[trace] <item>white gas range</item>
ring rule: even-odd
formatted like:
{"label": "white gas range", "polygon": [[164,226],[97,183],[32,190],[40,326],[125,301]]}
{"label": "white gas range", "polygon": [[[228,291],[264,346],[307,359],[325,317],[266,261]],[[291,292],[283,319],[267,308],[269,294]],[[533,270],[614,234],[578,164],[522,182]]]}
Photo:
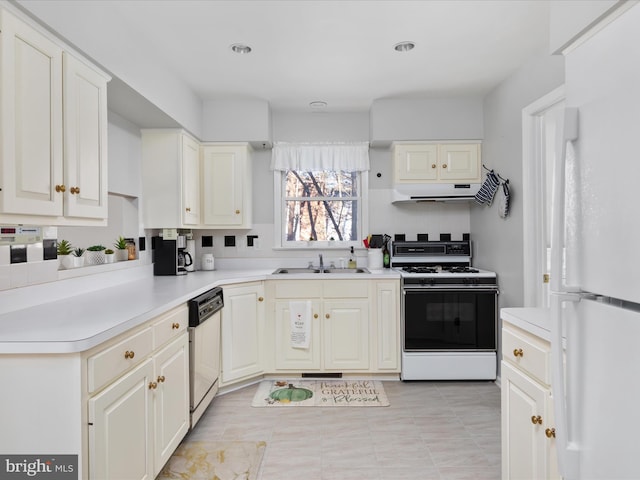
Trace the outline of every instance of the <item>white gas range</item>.
{"label": "white gas range", "polygon": [[461,241],[396,241],[392,245],[391,267],[400,272],[402,279],[402,368],[401,379],[406,380],[495,380],[497,372],[497,275],[493,272],[477,269],[471,266],[471,241],[467,238]]}

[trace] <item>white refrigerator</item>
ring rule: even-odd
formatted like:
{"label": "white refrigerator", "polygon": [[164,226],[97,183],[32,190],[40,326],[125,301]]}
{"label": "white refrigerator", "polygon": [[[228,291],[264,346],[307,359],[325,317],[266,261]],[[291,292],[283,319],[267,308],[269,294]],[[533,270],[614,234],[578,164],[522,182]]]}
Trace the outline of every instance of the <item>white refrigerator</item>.
{"label": "white refrigerator", "polygon": [[551,282],[553,391],[559,468],[564,479],[640,479],[640,6],[633,6],[575,49],[566,54],[566,106],[562,150],[555,170]]}

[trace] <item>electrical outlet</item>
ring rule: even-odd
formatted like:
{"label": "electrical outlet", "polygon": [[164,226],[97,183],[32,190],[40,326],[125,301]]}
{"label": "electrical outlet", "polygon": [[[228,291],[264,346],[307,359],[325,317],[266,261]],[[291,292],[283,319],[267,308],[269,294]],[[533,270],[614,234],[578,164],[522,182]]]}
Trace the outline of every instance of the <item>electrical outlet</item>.
{"label": "electrical outlet", "polygon": [[233,235],[229,235],[231,236],[224,236],[224,246],[227,247],[235,247],[236,245],[236,237]]}

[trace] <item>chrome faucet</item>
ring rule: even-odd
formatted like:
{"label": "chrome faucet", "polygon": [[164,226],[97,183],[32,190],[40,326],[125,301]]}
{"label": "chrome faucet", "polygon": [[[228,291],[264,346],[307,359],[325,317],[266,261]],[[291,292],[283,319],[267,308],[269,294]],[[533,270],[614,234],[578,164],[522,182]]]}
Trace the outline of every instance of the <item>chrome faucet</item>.
{"label": "chrome faucet", "polygon": [[322,254],[319,254],[319,267],[321,274],[324,271],[323,256]]}

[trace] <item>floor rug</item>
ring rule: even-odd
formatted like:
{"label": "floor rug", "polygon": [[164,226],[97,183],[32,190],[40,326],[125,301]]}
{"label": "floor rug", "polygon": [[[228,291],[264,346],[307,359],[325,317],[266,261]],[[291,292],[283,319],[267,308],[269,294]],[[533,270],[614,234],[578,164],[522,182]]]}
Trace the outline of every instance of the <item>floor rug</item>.
{"label": "floor rug", "polygon": [[261,382],[252,402],[252,407],[291,406],[319,406],[323,407],[346,406],[388,406],[389,402],[385,393],[382,382],[369,380],[316,380],[294,379],[292,380],[266,380]]}
{"label": "floor rug", "polygon": [[217,442],[187,441],[180,445],[155,480],[256,480],[266,446],[266,442],[241,442],[225,441]]}

